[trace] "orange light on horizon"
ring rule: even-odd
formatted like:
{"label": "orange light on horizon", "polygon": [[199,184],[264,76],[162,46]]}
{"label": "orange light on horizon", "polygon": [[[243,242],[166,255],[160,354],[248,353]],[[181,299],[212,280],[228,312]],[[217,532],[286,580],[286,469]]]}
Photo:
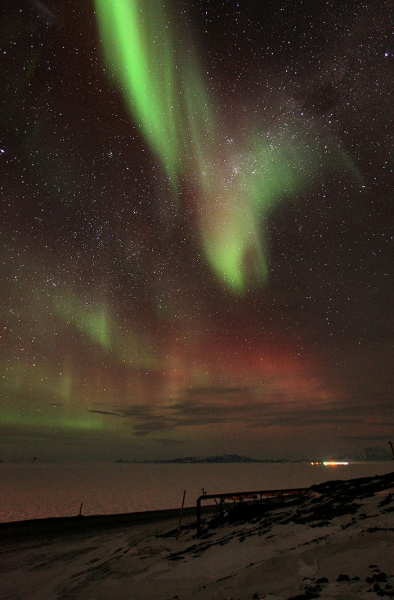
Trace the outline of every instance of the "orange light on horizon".
{"label": "orange light on horizon", "polygon": [[338,466],[342,465],[343,466],[347,466],[349,463],[345,461],[314,461],[309,464],[313,465],[317,465],[332,466]]}

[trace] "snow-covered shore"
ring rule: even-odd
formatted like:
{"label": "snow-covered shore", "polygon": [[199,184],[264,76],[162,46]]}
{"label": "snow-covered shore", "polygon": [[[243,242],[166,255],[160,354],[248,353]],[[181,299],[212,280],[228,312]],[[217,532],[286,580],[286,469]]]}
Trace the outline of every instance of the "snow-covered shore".
{"label": "snow-covered shore", "polygon": [[247,522],[227,522],[196,537],[195,518],[187,517],[178,540],[176,540],[177,516],[148,523],[121,524],[107,528],[73,530],[57,535],[40,532],[36,535],[19,535],[16,529],[11,536],[3,536],[0,554],[0,597],[10,599],[50,600],[175,599],[184,600],[261,599],[278,600],[318,598],[355,598],[394,597],[394,472],[386,475],[347,481],[328,482],[311,488],[304,500],[270,508]]}

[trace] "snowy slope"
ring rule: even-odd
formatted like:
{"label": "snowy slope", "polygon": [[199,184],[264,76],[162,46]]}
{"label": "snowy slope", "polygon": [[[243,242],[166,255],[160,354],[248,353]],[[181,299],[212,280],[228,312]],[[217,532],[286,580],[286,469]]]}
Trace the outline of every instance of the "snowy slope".
{"label": "snowy slope", "polygon": [[278,600],[318,598],[357,598],[394,597],[394,472],[387,475],[348,481],[331,482],[312,487],[303,501],[270,509],[246,522],[226,522],[196,538],[195,522],[185,523],[178,541],[175,536],[177,519],[132,526],[123,525],[107,530],[71,532],[56,536],[41,534],[33,538],[20,539],[16,534],[3,541],[0,557],[0,597],[14,600],[77,599],[188,600],[257,599]]}

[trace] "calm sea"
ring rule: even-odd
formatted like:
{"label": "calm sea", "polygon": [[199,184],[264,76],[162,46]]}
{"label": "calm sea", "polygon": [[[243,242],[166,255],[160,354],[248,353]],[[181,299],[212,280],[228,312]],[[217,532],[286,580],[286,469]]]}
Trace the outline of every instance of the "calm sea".
{"label": "calm sea", "polygon": [[180,507],[184,490],[186,490],[185,506],[194,506],[203,488],[208,494],[310,486],[324,481],[336,479],[349,479],[391,472],[394,468],[393,462],[379,463],[361,463],[335,467],[313,466],[307,463],[283,464],[260,463],[246,464],[196,464],[192,465],[120,464],[0,464],[0,522],[59,516],[72,516],[78,514],[82,502],[82,515],[109,514],[163,509]]}

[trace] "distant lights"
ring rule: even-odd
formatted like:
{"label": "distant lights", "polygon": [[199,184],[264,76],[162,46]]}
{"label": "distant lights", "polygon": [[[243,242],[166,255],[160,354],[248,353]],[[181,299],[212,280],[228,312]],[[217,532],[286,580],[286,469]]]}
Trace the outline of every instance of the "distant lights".
{"label": "distant lights", "polygon": [[316,462],[311,462],[311,465],[315,465],[334,466],[347,466],[349,463],[345,461],[314,461]]}

